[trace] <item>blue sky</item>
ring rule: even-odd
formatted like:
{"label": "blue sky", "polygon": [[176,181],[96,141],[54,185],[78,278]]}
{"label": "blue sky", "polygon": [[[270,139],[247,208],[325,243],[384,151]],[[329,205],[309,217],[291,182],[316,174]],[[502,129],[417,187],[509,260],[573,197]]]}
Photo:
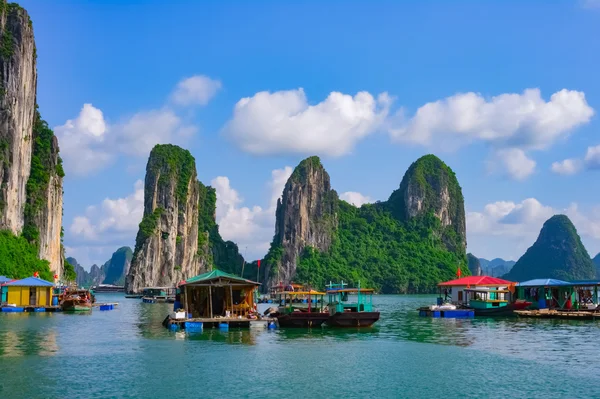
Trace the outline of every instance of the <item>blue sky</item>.
{"label": "blue sky", "polygon": [[173,142],[188,148],[195,155],[200,180],[216,186],[219,199],[217,215],[224,237],[238,242],[249,258],[262,257],[274,231],[273,205],[291,168],[307,155],[320,155],[337,192],[357,203],[386,199],[398,185],[409,164],[425,153],[436,153],[456,172],[466,200],[468,250],[481,257],[517,258],[532,244],[544,221],[554,213],[566,212],[574,222],[592,256],[600,250],[600,189],[594,184],[600,164],[599,112],[600,106],[600,41],[600,4],[594,1],[395,2],[294,2],[96,1],[28,1],[20,2],[32,14],[38,57],[38,101],[43,116],[58,135],[66,169],[64,216],[66,255],[74,256],[86,267],[106,260],[119,245],[132,245],[141,213],[143,176],[149,149],[158,142]]}

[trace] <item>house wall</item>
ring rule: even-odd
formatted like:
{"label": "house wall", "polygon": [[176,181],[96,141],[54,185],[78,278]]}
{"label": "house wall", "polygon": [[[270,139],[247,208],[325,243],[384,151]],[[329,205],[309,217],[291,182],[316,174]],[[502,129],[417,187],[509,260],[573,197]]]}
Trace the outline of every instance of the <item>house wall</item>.
{"label": "house wall", "polygon": [[[11,286],[3,288],[7,288],[7,303],[15,304],[18,306],[30,306],[30,287],[26,286]],[[46,306],[50,304],[50,297],[51,287],[36,287],[36,306]]]}

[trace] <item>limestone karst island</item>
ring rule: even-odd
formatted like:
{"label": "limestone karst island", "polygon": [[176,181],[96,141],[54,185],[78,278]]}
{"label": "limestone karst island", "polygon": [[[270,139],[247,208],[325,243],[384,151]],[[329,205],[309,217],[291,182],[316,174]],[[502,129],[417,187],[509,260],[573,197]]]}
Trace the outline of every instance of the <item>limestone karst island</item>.
{"label": "limestone karst island", "polygon": [[106,1],[68,2],[0,1],[0,397],[14,398],[313,397],[319,398],[540,397],[600,397],[593,381],[600,371],[594,356],[600,349],[600,216],[594,177],[600,167],[600,143],[597,138],[600,89],[595,78],[600,60],[590,38],[600,35],[600,5],[595,1],[551,3],[403,3],[267,2],[239,3]]}

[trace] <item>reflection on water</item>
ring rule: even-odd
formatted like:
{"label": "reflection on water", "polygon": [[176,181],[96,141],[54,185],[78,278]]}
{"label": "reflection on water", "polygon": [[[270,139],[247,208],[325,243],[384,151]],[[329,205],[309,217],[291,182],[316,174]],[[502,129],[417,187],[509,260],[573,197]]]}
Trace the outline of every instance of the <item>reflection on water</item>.
{"label": "reflection on water", "polygon": [[[456,383],[455,370],[459,369],[462,376],[478,376],[469,380],[469,396],[487,397],[501,387],[503,396],[514,397],[567,396],[583,395],[600,398],[600,390],[581,385],[582,378],[591,381],[600,371],[596,358],[600,350],[600,322],[523,319],[436,319],[418,316],[417,307],[434,303],[435,296],[375,296],[374,302],[381,315],[380,321],[370,328],[339,329],[326,327],[314,329],[206,329],[198,334],[164,329],[161,322],[172,309],[173,304],[145,304],[136,299],[126,299],[120,294],[98,294],[98,302],[120,302],[114,311],[100,311],[96,308],[89,314],[40,313],[36,314],[0,314],[0,394],[19,392],[21,397],[172,397],[174,385],[180,397],[199,397],[197,384],[170,381],[197,381],[201,374],[212,382],[202,386],[202,397],[225,397],[222,387],[236,385],[242,397],[286,397],[294,387],[304,387],[306,396],[357,397],[404,397],[434,396],[451,397],[464,396],[464,387]],[[77,370],[77,377],[60,371]],[[481,373],[494,365],[494,373]],[[357,364],[367,365],[357,374]],[[30,380],[43,381],[43,384],[29,384]],[[268,384],[256,383],[267,380]]]}

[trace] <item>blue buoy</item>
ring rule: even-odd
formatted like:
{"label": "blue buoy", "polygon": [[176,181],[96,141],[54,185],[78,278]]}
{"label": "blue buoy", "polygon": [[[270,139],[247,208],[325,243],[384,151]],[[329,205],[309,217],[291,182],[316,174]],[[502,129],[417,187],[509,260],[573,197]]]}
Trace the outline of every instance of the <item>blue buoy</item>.
{"label": "blue buoy", "polygon": [[275,329],[276,327],[276,326],[275,322],[272,321],[268,323],[268,329]]}
{"label": "blue buoy", "polygon": [[229,324],[225,323],[219,323],[219,329],[222,330],[228,330],[229,328]]}

